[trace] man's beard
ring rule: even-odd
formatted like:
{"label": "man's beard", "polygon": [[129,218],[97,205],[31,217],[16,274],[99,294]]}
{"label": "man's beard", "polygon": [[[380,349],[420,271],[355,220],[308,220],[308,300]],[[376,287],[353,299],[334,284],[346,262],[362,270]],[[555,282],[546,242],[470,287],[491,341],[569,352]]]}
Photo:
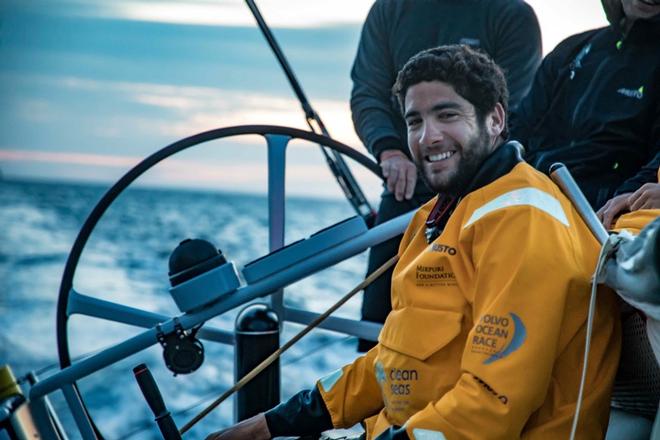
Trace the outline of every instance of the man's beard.
{"label": "man's beard", "polygon": [[460,160],[456,168],[452,171],[450,175],[441,182],[434,183],[430,177],[426,175],[422,162],[424,158],[416,158],[415,160],[418,171],[427,187],[439,194],[444,194],[455,197],[459,197],[463,195],[484,161],[491,153],[488,145],[489,141],[484,125],[480,124],[478,128],[478,134],[465,146],[460,150]]}

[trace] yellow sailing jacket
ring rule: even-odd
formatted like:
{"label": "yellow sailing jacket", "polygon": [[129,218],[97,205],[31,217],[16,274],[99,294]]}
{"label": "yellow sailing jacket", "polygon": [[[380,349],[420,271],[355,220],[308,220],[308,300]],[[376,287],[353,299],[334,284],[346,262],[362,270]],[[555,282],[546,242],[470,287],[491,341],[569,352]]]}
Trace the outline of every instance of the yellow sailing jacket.
{"label": "yellow sailing jacket", "polygon": [[[320,380],[317,384],[335,427],[347,427],[364,420],[368,438],[373,438],[391,426],[404,426],[410,439],[424,440],[461,439],[567,439],[576,403],[585,341],[585,332],[591,279],[600,248],[568,200],[549,179],[525,163],[518,163],[510,172],[462,198],[442,232],[430,245],[425,238],[425,221],[436,200],[430,201],[416,213],[401,242],[398,262],[392,278],[392,309],[379,336],[379,344],[353,363]],[[602,439],[608,420],[610,391],[619,359],[620,341],[615,297],[610,290],[601,290],[598,297],[584,398],[577,439]]]}

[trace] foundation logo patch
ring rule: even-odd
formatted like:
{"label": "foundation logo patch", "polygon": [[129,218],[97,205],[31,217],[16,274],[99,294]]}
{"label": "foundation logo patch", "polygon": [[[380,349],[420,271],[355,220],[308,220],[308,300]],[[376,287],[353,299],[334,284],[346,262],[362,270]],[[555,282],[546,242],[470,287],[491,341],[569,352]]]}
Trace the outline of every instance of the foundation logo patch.
{"label": "foundation logo patch", "polygon": [[456,278],[454,273],[450,267],[445,267],[444,265],[434,266],[416,265],[415,281],[418,286],[431,286],[456,285]]}
{"label": "foundation logo patch", "polygon": [[508,316],[500,316],[488,314],[484,315],[475,326],[472,333],[471,346],[472,353],[480,353],[490,355],[483,363],[487,365],[492,363],[509,355],[522,346],[526,339],[526,328],[519,316],[513,313],[509,313]]}

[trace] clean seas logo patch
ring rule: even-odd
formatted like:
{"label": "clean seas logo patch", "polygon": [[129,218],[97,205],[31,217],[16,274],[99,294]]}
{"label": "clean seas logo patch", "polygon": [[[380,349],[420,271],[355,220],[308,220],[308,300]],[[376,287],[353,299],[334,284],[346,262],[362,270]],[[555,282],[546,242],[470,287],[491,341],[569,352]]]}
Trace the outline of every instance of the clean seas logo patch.
{"label": "clean seas logo patch", "polygon": [[489,314],[483,315],[472,331],[471,346],[471,352],[476,353],[486,354],[490,356],[483,363],[487,365],[505,357],[514,352],[523,345],[526,339],[526,328],[523,322],[519,316],[513,313],[509,313],[508,316],[501,316]]}
{"label": "clean seas logo patch", "polygon": [[375,372],[375,376],[378,383],[381,388],[381,394],[383,402],[386,407],[389,405],[386,393],[386,374],[383,365],[380,361],[377,361],[374,366]]}
{"label": "clean seas logo patch", "polygon": [[383,365],[379,360],[375,364],[375,374],[377,382],[382,386],[385,382],[386,381],[386,377]]}
{"label": "clean seas logo patch", "polygon": [[642,86],[637,89],[634,89],[620,88],[616,92],[624,96],[637,99],[640,100],[643,98],[644,94],[644,86]]}

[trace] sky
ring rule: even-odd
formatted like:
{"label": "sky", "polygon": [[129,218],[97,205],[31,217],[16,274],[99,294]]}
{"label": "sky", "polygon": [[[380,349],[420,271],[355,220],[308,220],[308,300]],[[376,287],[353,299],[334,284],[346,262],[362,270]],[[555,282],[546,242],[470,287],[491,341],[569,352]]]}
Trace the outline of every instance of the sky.
{"label": "sky", "polygon": [[[0,4],[0,169],[5,179],[25,179],[91,181],[111,184],[145,157],[182,138],[214,128],[248,124],[272,124],[307,129],[301,108],[243,0],[112,0],[3,0]],[[361,26],[373,0],[256,0],[313,105],[333,137],[365,153],[352,127],[348,102],[351,84],[349,74]],[[262,137],[248,136],[216,141],[186,150],[156,166],[139,179],[138,184],[174,187],[210,188],[261,193],[266,190],[266,149]],[[528,0],[540,20],[545,54],[566,36],[606,24],[599,0]],[[287,149],[287,190],[290,194],[342,197],[316,146],[297,141]],[[377,179],[357,165],[352,167],[368,196],[374,200],[381,190]]]}

